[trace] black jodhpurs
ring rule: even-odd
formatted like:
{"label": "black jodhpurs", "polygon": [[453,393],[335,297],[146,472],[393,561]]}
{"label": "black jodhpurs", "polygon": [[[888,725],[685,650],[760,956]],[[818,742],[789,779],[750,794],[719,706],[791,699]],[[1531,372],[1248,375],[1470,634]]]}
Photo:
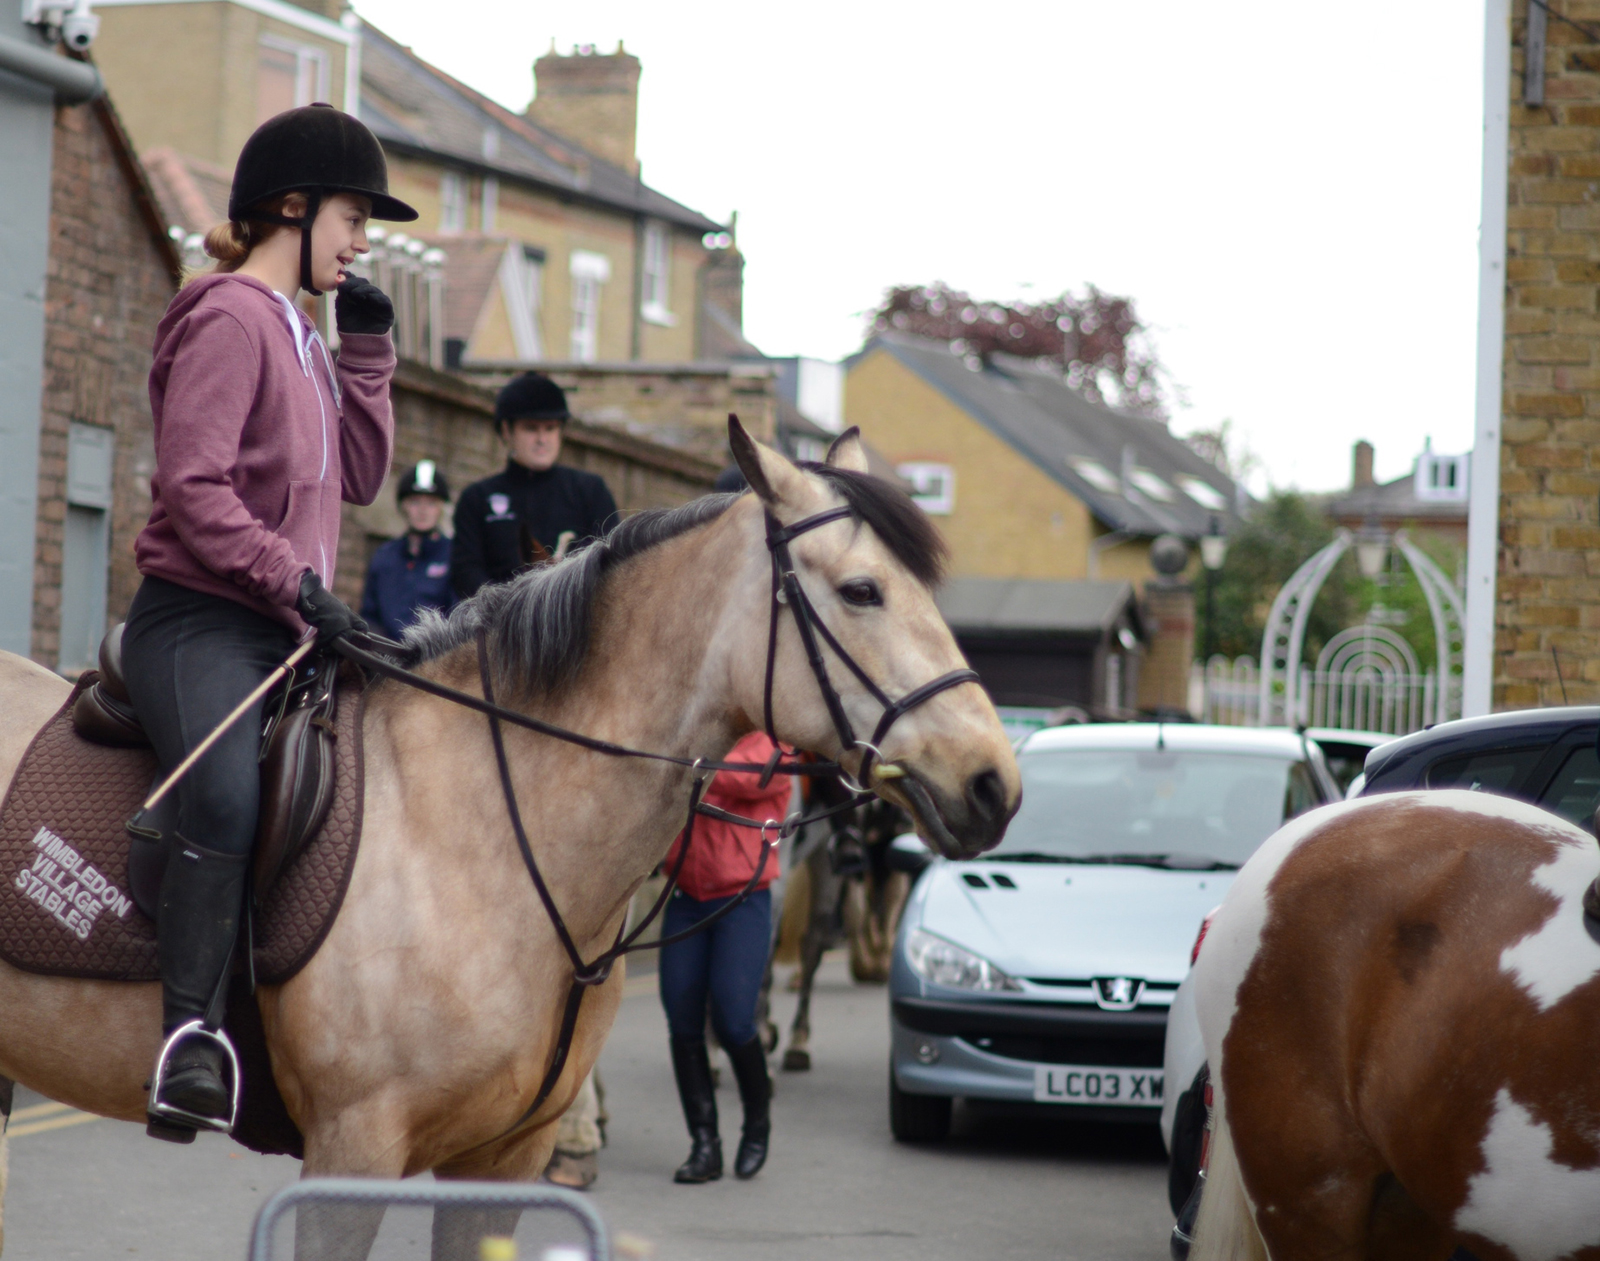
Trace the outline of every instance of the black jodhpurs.
{"label": "black jodhpurs", "polygon": [[[287,627],[233,601],[146,576],[132,603],[123,640],[123,670],[133,703],[165,774],[178,764],[294,649],[296,638]],[[253,846],[259,808],[259,757],[266,699],[239,720],[178,784],[178,833],[188,841],[228,855],[245,856]]]}

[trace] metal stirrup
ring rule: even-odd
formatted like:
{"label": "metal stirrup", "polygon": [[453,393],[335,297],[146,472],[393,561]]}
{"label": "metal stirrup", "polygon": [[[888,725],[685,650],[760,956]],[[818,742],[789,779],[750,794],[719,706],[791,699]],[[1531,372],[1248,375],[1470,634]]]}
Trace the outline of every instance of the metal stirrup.
{"label": "metal stirrup", "polygon": [[[237,1056],[231,1042],[221,1030],[209,1030],[201,1019],[197,1018],[177,1027],[166,1039],[159,1054],[152,1080],[147,1109],[147,1118],[183,1128],[201,1129],[231,1134],[237,1120],[242,1088],[242,1076]],[[203,1036],[223,1047],[231,1069],[231,1104],[227,1121],[202,1115],[159,1101],[159,1093],[167,1075],[168,1062],[176,1046],[191,1036]]]}

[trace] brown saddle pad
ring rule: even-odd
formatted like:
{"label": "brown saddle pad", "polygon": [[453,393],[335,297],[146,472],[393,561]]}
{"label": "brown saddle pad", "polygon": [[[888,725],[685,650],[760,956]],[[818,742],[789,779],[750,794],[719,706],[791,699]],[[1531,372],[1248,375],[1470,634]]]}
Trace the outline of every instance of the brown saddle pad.
{"label": "brown saddle pad", "polygon": [[[149,748],[116,748],[89,742],[74,732],[70,714],[75,692],[33,739],[0,807],[0,958],[29,972],[84,978],[137,981],[158,980],[155,925],[134,904],[128,885],[129,835],[123,826],[150,790],[158,765]],[[262,983],[285,982],[308,962],[326,936],[347,889],[361,832],[363,793],[361,728],[364,694],[357,686],[343,685],[337,699],[334,800],[322,828],[277,879],[254,923],[254,968]]]}

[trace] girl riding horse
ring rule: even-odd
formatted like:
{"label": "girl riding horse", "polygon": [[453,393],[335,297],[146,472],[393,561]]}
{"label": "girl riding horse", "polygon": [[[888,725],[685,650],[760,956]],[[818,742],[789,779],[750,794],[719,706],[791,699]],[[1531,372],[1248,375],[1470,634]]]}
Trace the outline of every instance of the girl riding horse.
{"label": "girl riding horse", "polygon": [[[205,246],[218,265],[178,293],[159,325],[150,380],[156,455],[150,519],[135,545],[143,581],[129,612],[123,650],[129,692],[164,770],[175,768],[311,632],[323,643],[363,624],[331,592],[342,501],[370,504],[388,472],[394,438],[388,386],[396,360],[389,334],[394,310],[384,293],[347,270],[367,245],[367,218],[414,221],[417,212],[388,195],[385,159],[376,138],[360,121],[325,104],[290,110],[264,123],[245,144],[234,174],[227,222],[209,233]],[[149,1133],[173,1141],[190,1142],[198,1128],[228,1130],[237,1083],[218,1012],[239,930],[248,864],[257,826],[262,700],[203,756],[177,786],[177,835],[159,892],[158,939],[165,1043],[149,1095]],[[296,299],[334,288],[341,347],[337,365]]]}

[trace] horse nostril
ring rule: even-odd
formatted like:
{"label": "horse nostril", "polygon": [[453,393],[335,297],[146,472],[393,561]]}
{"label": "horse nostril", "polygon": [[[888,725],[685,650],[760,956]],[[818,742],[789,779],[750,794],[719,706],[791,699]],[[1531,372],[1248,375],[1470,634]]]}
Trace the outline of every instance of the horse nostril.
{"label": "horse nostril", "polygon": [[973,776],[969,783],[966,796],[973,813],[979,818],[990,823],[1005,818],[1007,811],[1006,795],[1003,780],[996,770],[988,769]]}

